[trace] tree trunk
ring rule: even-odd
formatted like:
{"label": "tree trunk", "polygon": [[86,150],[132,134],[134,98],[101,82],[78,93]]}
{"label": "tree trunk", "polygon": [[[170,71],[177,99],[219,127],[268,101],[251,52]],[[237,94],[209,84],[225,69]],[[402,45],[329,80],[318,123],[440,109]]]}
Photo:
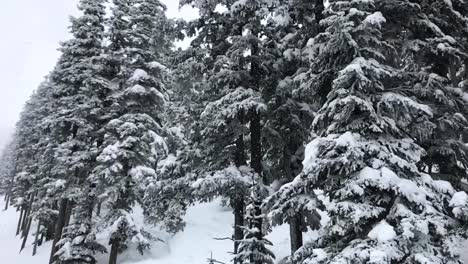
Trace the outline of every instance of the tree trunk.
{"label": "tree trunk", "polygon": [[111,249],[109,259],[109,264],[117,264],[117,260],[118,254],[119,243],[118,239],[112,239],[111,242]]}
{"label": "tree trunk", "polygon": [[41,232],[41,236],[38,242],[38,246],[41,246],[43,244],[45,236],[44,232]]}
{"label": "tree trunk", "polygon": [[50,258],[49,260],[49,264],[52,264],[55,259],[55,254],[57,249],[56,246],[57,242],[61,239],[63,229],[65,222],[65,216],[67,208],[67,203],[68,203],[67,199],[61,199],[59,206],[59,214],[56,223],[55,228],[54,237],[52,245]]}
{"label": "tree trunk", "polygon": [[30,217],[28,217],[27,224],[26,228],[23,234],[23,239],[21,247],[20,252],[25,248],[29,234],[32,222],[32,218]]}
{"label": "tree trunk", "polygon": [[54,238],[54,234],[55,224],[54,226],[55,221],[50,221],[50,224],[49,222],[46,230],[45,238],[45,242],[46,241],[52,240]]}
{"label": "tree trunk", "polygon": [[5,197],[5,205],[4,209],[5,211],[9,209],[8,208],[10,200],[10,195],[8,192]]}
{"label": "tree trunk", "polygon": [[323,13],[325,9],[324,1],[322,0],[315,0],[315,9],[314,7],[316,20],[317,30],[317,34],[323,32],[324,30],[325,29],[321,26],[320,25],[321,20],[325,19],[324,18],[324,14]]}
{"label": "tree trunk", "polygon": [[[251,144],[251,167],[257,174],[262,175],[262,154],[261,131],[261,125],[260,114],[255,111],[252,115],[250,122]],[[268,184],[268,179],[263,179],[264,184]]]}
{"label": "tree trunk", "polygon": [[17,226],[16,235],[16,236],[19,235],[21,225],[24,213],[24,209],[22,205],[21,207],[20,214]]}
{"label": "tree trunk", "polygon": [[39,242],[39,236],[41,224],[41,221],[38,221],[38,223],[35,235],[35,239],[33,249],[32,256],[35,256],[37,251],[37,247]]}
{"label": "tree trunk", "polygon": [[289,224],[290,226],[290,230],[291,250],[291,254],[292,254],[298,250],[299,248],[303,246],[303,236],[302,232],[301,223],[302,222],[300,218],[301,217],[300,213],[296,213],[296,215],[290,218]]}
{"label": "tree trunk", "polygon": [[35,195],[31,194],[30,197],[26,212],[23,218],[23,224],[22,228],[23,232],[22,233],[22,237],[23,237],[27,236],[29,232],[28,225],[29,225],[31,220],[30,217],[31,212],[32,208],[33,200],[34,202]]}
{"label": "tree trunk", "polygon": [[234,215],[234,254],[237,254],[238,252],[239,245],[239,241],[243,239],[244,237],[244,233],[242,228],[244,225],[244,206],[245,208],[244,200],[243,198],[239,198],[232,202],[233,211]]}
{"label": "tree trunk", "polygon": [[[234,219],[234,233],[233,237],[234,241],[234,254],[238,253],[239,242],[238,241],[242,240],[244,236],[242,226],[244,226],[244,211],[245,203],[243,197],[231,197],[231,205],[233,209]],[[236,141],[235,165],[238,167],[246,165],[245,145],[243,135],[240,135]],[[239,264],[237,261],[235,264]]]}
{"label": "tree trunk", "polygon": [[66,209],[64,221],[64,227],[68,226],[70,222],[72,211],[74,206],[74,202],[70,200],[69,199],[66,205]]}
{"label": "tree trunk", "polygon": [[102,202],[100,202],[97,204],[96,215],[99,216],[100,216],[101,212]]}

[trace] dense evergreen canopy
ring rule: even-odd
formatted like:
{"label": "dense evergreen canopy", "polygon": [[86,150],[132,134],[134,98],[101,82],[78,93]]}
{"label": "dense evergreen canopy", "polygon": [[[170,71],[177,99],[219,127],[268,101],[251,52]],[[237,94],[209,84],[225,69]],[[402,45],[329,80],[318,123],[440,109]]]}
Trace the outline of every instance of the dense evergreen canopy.
{"label": "dense evergreen canopy", "polygon": [[[62,54],[55,67],[25,104],[12,139],[0,157],[0,191],[5,195],[6,207],[15,206],[19,214],[17,234],[22,236],[22,250],[28,242],[31,226],[35,226],[34,254],[44,240],[52,240],[50,263],[97,263],[96,254],[109,254],[109,264],[116,264],[120,253],[134,249],[144,255],[159,238],[150,231],[156,226],[170,233],[184,232],[184,213],[191,205],[221,197],[234,215],[233,236],[233,263],[270,264],[275,263],[270,241],[264,237],[277,225],[288,224],[290,228],[291,254],[284,263],[438,263],[443,264],[460,263],[459,245],[467,238],[468,196],[464,190],[468,166],[467,128],[468,122],[468,2],[461,0],[184,0],[179,3],[197,8],[200,16],[191,22],[166,18],[166,7],[158,0],[79,0],[80,15],[71,19],[71,38],[60,45]],[[178,39],[192,37],[190,48],[175,48]],[[319,236],[304,241],[302,234],[311,229]],[[135,221],[136,208],[141,209],[144,221]]]}

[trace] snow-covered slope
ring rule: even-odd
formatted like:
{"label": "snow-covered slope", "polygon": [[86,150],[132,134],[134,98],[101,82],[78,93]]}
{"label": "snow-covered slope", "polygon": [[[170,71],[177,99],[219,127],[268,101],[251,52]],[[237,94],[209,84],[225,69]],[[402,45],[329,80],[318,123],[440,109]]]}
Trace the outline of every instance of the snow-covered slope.
{"label": "snow-covered slope", "polygon": [[[184,231],[172,237],[162,233],[156,234],[165,242],[155,242],[150,252],[141,257],[135,250],[130,250],[119,256],[119,263],[126,264],[151,264],[155,263],[162,264],[197,264],[206,263],[208,257],[212,256],[219,261],[226,263],[231,263],[232,241],[223,239],[231,236],[233,220],[232,212],[228,209],[221,206],[220,200],[209,203],[196,205],[189,209],[186,216],[187,225]],[[37,255],[32,258],[32,236],[29,240],[27,248],[19,254],[20,241],[19,237],[15,237],[16,222],[18,216],[13,208],[9,210],[0,212],[0,263],[19,264],[29,264],[33,263],[44,264],[48,263],[50,251],[50,242],[40,247]],[[273,231],[268,238],[274,243],[273,250],[277,256],[277,260],[281,260],[289,254],[288,226],[281,226]],[[100,264],[108,263],[106,256],[98,257]]]}
{"label": "snow-covered slope", "polygon": [[[209,203],[196,205],[189,209],[186,216],[187,225],[184,231],[174,236],[169,236],[159,232],[158,236],[165,242],[155,242],[150,252],[141,257],[135,250],[130,250],[119,256],[119,263],[124,264],[200,264],[205,263],[210,256],[224,263],[231,263],[232,255],[228,254],[232,249],[232,241],[223,239],[231,236],[233,220],[232,214],[230,210],[221,206],[220,200]],[[17,264],[47,264],[50,252],[50,242],[40,247],[36,256],[32,257],[32,245],[33,238],[31,237],[25,250],[19,254],[20,238],[15,236],[16,225],[18,216],[13,208],[7,211],[0,211],[0,263]],[[268,237],[274,244],[272,248],[278,262],[289,254],[288,226],[282,226],[274,229]],[[99,264],[107,263],[107,256],[98,257]],[[464,261],[468,264],[468,251]],[[468,242],[464,247],[468,249]]]}

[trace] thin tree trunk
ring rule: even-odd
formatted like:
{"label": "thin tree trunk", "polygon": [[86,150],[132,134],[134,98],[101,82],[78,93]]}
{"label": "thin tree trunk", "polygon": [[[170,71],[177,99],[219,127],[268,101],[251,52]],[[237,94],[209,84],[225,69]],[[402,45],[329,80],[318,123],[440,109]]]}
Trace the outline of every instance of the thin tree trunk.
{"label": "thin tree trunk", "polygon": [[102,202],[100,202],[97,204],[96,215],[99,216],[100,216],[101,212]]}
{"label": "thin tree trunk", "polygon": [[57,249],[56,246],[57,242],[61,239],[63,229],[65,222],[65,216],[67,208],[67,199],[61,199],[59,206],[59,214],[56,223],[55,228],[54,237],[52,245],[50,258],[49,260],[49,264],[52,264],[55,259],[55,254]]}
{"label": "thin tree trunk", "polygon": [[[242,226],[244,226],[244,211],[245,203],[243,197],[231,197],[231,205],[233,209],[234,219],[234,233],[233,237],[234,241],[234,254],[238,253],[239,242],[238,241],[242,240],[244,236]],[[244,138],[241,134],[236,141],[236,146],[235,161],[234,161],[237,167],[241,166],[246,165],[246,160],[245,149]],[[239,264],[237,261],[235,264]]]}
{"label": "thin tree trunk", "polygon": [[27,217],[30,219],[28,219],[26,228],[24,234],[22,243],[21,247],[20,252],[25,248],[29,234],[32,222],[32,218],[31,217]]}
{"label": "thin tree trunk", "polygon": [[20,214],[17,226],[16,235],[19,235],[21,225],[24,213],[24,209],[22,205],[21,207]]}
{"label": "thin tree trunk", "polygon": [[45,235],[44,232],[41,232],[41,236],[38,242],[38,246],[41,246],[43,244]]}
{"label": "thin tree trunk", "polygon": [[8,192],[5,197],[5,205],[4,209],[5,211],[9,209],[8,208],[10,200],[10,195]]}
{"label": "thin tree trunk", "polygon": [[[257,174],[262,175],[262,151],[261,134],[261,130],[260,113],[254,112],[250,121],[251,144],[251,167]],[[263,179],[265,184],[268,184],[267,179]]]}
{"label": "thin tree trunk", "polygon": [[111,249],[109,259],[109,264],[117,264],[117,260],[118,254],[119,243],[118,239],[112,239],[111,242]]}
{"label": "thin tree trunk", "polygon": [[301,223],[302,222],[300,218],[301,217],[300,213],[296,213],[296,215],[290,218],[289,225],[290,225],[290,229],[291,249],[291,254],[292,254],[298,250],[299,248],[303,246],[303,236],[302,232]]}
{"label": "thin tree trunk", "polygon": [[23,201],[22,207],[24,211],[23,214],[22,223],[21,221],[20,227],[21,237],[23,237],[24,230],[26,226],[29,210],[29,208],[28,206],[24,204],[24,202]]}
{"label": "thin tree trunk", "polygon": [[49,222],[46,230],[45,238],[45,242],[46,241],[52,240],[54,238],[54,234],[55,224],[54,226],[55,221],[50,221],[50,224]]}
{"label": "thin tree trunk", "polygon": [[22,237],[25,237],[29,231],[28,226],[30,222],[31,221],[30,216],[32,209],[33,202],[35,197],[35,195],[31,194],[30,197],[27,208],[26,212],[23,219],[22,233]]}
{"label": "thin tree trunk", "polygon": [[64,227],[68,226],[70,222],[72,211],[74,206],[74,202],[70,200],[67,203],[66,208],[64,224]]}
{"label": "thin tree trunk", "polygon": [[[235,200],[232,204],[234,216],[234,254],[237,254],[238,252],[239,245],[239,241],[243,239],[244,235],[243,229],[242,228],[244,225],[244,211],[245,203],[243,198],[238,198],[240,199]],[[239,262],[234,262],[237,263]]]}
{"label": "thin tree trunk", "polygon": [[41,224],[41,221],[38,221],[38,223],[36,231],[34,244],[33,249],[32,256],[35,256],[37,251],[37,247],[39,242],[39,236]]}

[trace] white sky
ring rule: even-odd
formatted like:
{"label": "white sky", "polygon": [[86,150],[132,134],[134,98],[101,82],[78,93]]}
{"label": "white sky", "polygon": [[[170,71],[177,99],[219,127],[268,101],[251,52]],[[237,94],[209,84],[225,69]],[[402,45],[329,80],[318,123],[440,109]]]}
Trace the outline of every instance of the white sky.
{"label": "white sky", "polygon": [[[57,50],[60,41],[65,41],[68,37],[69,15],[77,15],[76,5],[79,0],[4,0],[0,9],[0,150],[7,140],[8,135],[12,132],[24,103],[32,92],[53,67],[59,55]],[[180,17],[187,18],[194,17],[196,12],[186,7],[179,13],[178,6],[178,0],[162,0],[168,7],[168,17]]]}

